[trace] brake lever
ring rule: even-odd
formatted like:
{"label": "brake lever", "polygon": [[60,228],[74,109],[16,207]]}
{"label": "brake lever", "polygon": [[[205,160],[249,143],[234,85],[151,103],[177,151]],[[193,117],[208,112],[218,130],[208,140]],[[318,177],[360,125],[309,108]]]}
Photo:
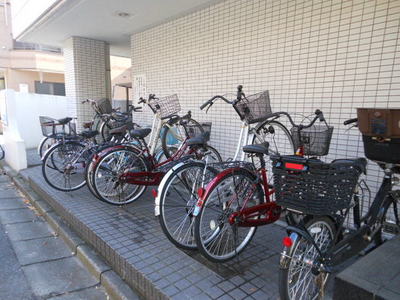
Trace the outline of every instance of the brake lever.
{"label": "brake lever", "polygon": [[207,114],[209,109],[210,109],[213,104],[213,102],[211,102],[209,106],[208,106],[206,110],[206,114]]}

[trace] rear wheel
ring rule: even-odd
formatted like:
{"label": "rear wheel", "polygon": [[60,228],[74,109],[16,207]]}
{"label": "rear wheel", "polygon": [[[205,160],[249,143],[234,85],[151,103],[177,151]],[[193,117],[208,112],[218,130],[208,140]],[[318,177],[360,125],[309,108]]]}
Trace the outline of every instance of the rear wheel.
{"label": "rear wheel", "polygon": [[[324,291],[328,277],[327,273],[320,272],[313,270],[312,264],[317,259],[319,255],[314,245],[309,241],[304,238],[299,236],[292,246],[287,263],[287,267],[280,269],[279,284],[280,296],[282,300],[292,300],[303,299],[307,300],[320,299],[324,299]],[[327,217],[317,217],[310,220],[305,226],[319,248],[323,252],[327,250],[331,245],[335,234],[335,227],[332,221]]]}
{"label": "rear wheel", "polygon": [[195,220],[195,235],[197,246],[203,256],[214,262],[225,262],[237,256],[250,242],[256,231],[256,227],[244,227],[238,226],[237,220],[233,219],[233,223],[230,222],[230,218],[234,213],[238,213],[244,207],[248,208],[263,203],[264,199],[263,191],[260,184],[254,184],[255,176],[245,169],[239,169],[225,174],[212,189],[207,197],[204,202],[199,214]]}
{"label": "rear wheel", "polygon": [[51,187],[61,191],[71,191],[76,190],[84,186],[86,184],[84,173],[86,162],[84,153],[86,148],[83,144],[76,142],[65,142],[54,146],[51,150],[46,153],[43,159],[42,168],[42,173],[45,180]]}
{"label": "rear wheel", "polygon": [[204,163],[194,161],[185,164],[173,171],[172,175],[167,173],[168,178],[160,191],[160,210],[159,221],[163,231],[170,241],[178,247],[185,249],[197,249],[194,237],[194,218],[193,214],[198,198],[198,189],[206,185],[218,172],[211,168],[206,168]]}
{"label": "rear wheel", "polygon": [[120,176],[126,172],[146,172],[148,169],[146,162],[142,156],[138,154],[137,150],[129,148],[117,148],[110,151],[104,155],[94,167],[92,181],[94,190],[101,200],[113,205],[121,205],[128,204],[136,200],[144,193],[146,186],[127,183],[121,180]]}
{"label": "rear wheel", "polygon": [[[288,129],[281,123],[277,121],[269,121],[267,120],[256,128],[256,133],[253,138],[252,144],[258,144],[266,142],[270,143],[269,144],[269,153],[277,155],[292,155],[295,153],[294,144],[290,133]],[[272,168],[269,160],[266,160],[266,166],[268,174],[272,174]],[[258,168],[260,167],[260,163],[258,159],[253,156],[253,164]]]}

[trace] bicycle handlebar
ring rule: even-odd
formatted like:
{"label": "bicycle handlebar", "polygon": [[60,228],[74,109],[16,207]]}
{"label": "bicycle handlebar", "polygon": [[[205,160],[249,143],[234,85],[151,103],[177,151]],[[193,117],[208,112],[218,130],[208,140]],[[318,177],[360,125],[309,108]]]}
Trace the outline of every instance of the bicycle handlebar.
{"label": "bicycle handlebar", "polygon": [[349,119],[343,122],[344,125],[347,125],[358,122],[358,118],[351,118],[353,119]]}
{"label": "bicycle handlebar", "polygon": [[214,104],[214,100],[218,99],[222,99],[224,101],[229,104],[234,104],[238,102],[243,98],[241,97],[245,97],[245,95],[242,91],[243,87],[244,86],[240,85],[237,88],[237,96],[236,100],[232,101],[231,101],[227,99],[223,96],[219,95],[217,95],[213,97],[201,105],[200,108],[202,111],[205,107],[209,106],[210,107]]}

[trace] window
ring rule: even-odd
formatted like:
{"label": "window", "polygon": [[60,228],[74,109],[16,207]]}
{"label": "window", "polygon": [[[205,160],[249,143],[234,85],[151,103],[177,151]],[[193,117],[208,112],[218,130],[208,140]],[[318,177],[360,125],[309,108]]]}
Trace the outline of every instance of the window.
{"label": "window", "polygon": [[35,81],[35,93],[42,94],[47,94],[54,95],[65,96],[65,84],[63,83],[45,82]]}
{"label": "window", "polygon": [[5,78],[4,77],[0,77],[0,90],[5,89]]}

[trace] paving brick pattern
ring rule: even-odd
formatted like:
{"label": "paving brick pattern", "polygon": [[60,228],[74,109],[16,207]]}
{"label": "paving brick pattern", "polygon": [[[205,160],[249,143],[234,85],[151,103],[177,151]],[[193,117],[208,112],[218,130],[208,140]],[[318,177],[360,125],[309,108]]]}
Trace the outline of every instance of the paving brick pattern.
{"label": "paving brick pattern", "polygon": [[65,193],[54,190],[46,185],[40,173],[40,168],[36,167],[22,171],[22,175],[30,179],[33,188],[52,205],[55,211],[66,219],[76,231],[96,249],[119,274],[126,282],[150,299],[162,299],[166,298],[183,299],[278,299],[278,264],[281,238],[284,234],[284,229],[276,225],[260,227],[251,243],[239,257],[230,262],[222,264],[215,264],[206,260],[196,252],[185,252],[178,249],[166,239],[157,220],[154,216],[154,202],[149,192],[136,202],[124,207],[118,207],[112,206],[95,199],[86,188],[70,193]]}

